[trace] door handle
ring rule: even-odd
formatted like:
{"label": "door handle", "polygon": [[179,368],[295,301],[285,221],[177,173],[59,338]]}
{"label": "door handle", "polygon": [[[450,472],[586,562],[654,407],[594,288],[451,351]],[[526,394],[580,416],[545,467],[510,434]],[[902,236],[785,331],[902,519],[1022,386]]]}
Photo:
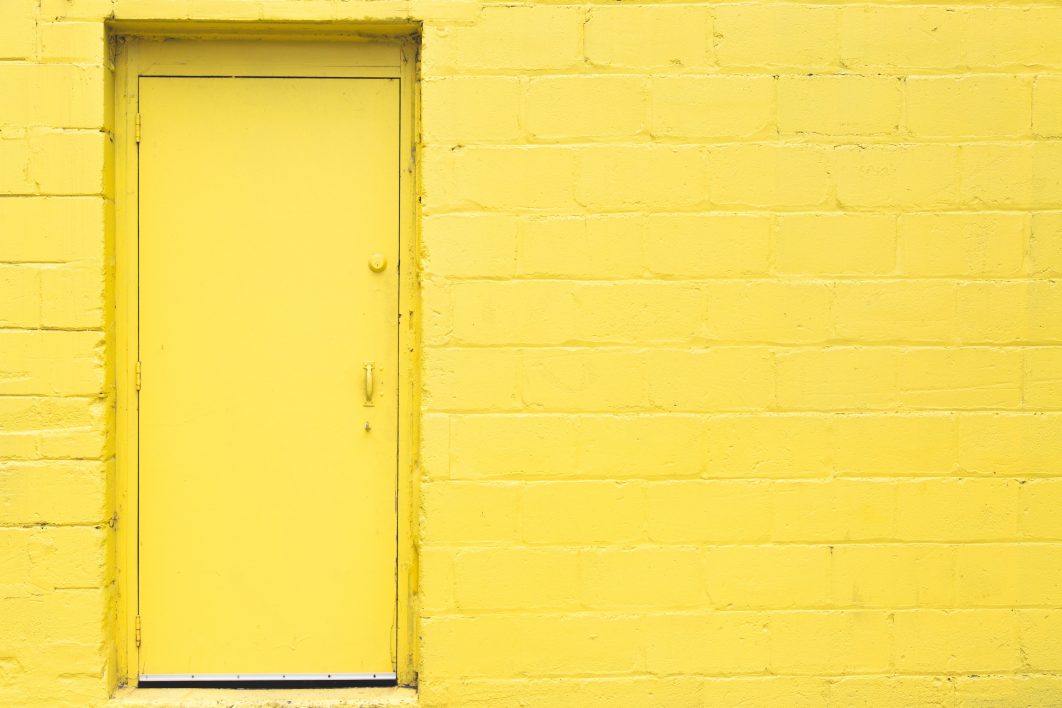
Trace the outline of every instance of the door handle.
{"label": "door handle", "polygon": [[374,386],[374,364],[371,362],[367,362],[364,367],[365,372],[364,381],[364,386],[365,406],[373,406]]}

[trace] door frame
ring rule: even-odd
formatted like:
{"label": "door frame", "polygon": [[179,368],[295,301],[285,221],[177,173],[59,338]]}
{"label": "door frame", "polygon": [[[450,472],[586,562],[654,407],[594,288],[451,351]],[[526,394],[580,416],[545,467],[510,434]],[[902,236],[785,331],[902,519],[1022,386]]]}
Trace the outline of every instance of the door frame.
{"label": "door frame", "polygon": [[416,75],[418,48],[415,34],[333,33],[300,32],[290,26],[261,33],[237,32],[230,25],[182,32],[150,27],[142,31],[119,27],[112,41],[115,53],[114,94],[114,335],[113,360],[116,395],[115,424],[115,498],[117,613],[115,629],[118,685],[137,686],[141,665],[138,643],[138,491],[138,284],[138,76],[246,76],[362,78],[398,78],[400,88],[400,149],[399,190],[399,230],[398,381],[398,423],[396,596],[391,654],[399,685],[412,685],[415,681],[413,594],[416,586],[413,483],[416,470],[418,390],[415,375],[418,358],[419,309],[416,215]]}

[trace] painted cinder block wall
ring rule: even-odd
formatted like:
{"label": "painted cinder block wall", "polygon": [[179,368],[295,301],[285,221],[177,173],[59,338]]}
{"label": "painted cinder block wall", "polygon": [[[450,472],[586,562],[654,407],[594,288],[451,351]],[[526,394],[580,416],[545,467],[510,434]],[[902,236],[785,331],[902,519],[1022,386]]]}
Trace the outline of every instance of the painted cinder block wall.
{"label": "painted cinder block wall", "polygon": [[957,0],[946,2],[507,2],[444,0],[1,0],[0,5],[0,706],[99,706],[114,688],[114,520],[111,66],[105,39],[106,19],[421,21],[420,225],[423,317],[420,420],[418,646],[420,701],[423,706],[1062,706],[1062,273],[1062,7],[1048,2]]}

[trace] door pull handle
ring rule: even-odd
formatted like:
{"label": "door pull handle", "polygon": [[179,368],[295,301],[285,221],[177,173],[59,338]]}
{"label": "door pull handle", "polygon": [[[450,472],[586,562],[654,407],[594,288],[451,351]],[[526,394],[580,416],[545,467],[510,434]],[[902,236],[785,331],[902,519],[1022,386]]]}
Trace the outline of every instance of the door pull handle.
{"label": "door pull handle", "polygon": [[367,362],[364,367],[365,372],[364,383],[364,392],[365,400],[364,405],[367,407],[373,406],[374,388],[374,364],[371,362]]}

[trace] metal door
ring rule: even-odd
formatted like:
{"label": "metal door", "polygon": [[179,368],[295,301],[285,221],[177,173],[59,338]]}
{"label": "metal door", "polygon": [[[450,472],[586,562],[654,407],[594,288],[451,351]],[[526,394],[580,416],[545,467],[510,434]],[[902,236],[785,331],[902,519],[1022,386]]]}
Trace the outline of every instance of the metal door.
{"label": "metal door", "polygon": [[399,181],[399,88],[397,79],[140,77],[139,90],[139,587],[141,680],[393,679],[396,602],[397,334]]}

